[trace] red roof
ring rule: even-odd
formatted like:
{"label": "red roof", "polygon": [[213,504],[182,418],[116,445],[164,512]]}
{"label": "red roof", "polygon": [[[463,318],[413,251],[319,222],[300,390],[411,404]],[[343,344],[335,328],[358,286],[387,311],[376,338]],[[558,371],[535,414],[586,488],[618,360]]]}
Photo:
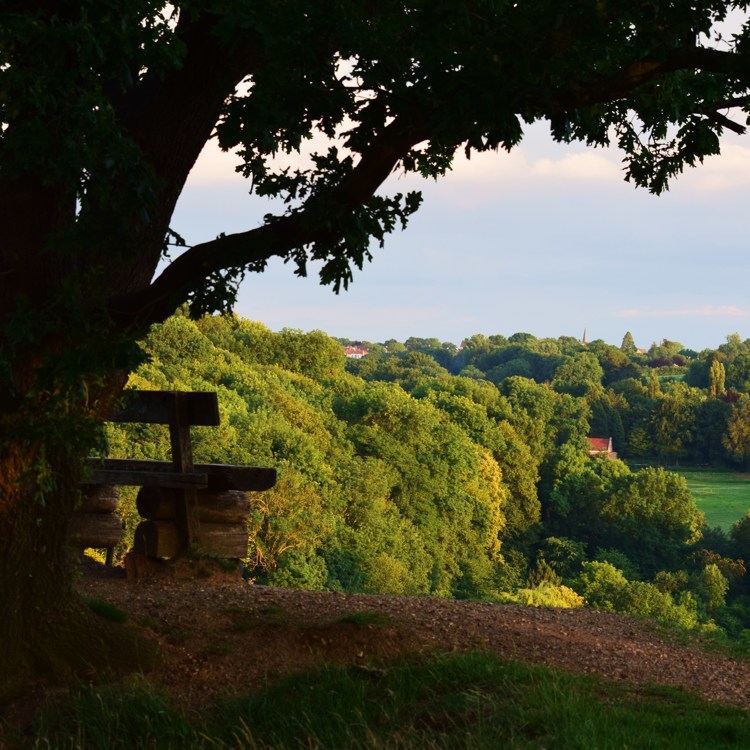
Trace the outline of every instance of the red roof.
{"label": "red roof", "polygon": [[366,348],[354,346],[345,346],[345,356],[352,358],[359,358],[363,357],[369,353],[369,348]]}
{"label": "red roof", "polygon": [[590,437],[586,439],[588,439],[590,443],[592,450],[599,451],[608,452],[610,449],[610,438],[600,438]]}

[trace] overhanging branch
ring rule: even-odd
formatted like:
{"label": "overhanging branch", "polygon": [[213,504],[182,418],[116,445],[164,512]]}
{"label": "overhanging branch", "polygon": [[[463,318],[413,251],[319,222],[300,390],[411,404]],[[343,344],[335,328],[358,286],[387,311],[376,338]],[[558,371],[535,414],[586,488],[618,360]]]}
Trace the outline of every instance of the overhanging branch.
{"label": "overhanging branch", "polygon": [[174,260],[145,290],[113,299],[110,304],[110,313],[119,326],[126,329],[137,328],[165,319],[187,298],[189,293],[210,275],[224,269],[237,268],[287,254],[292,250],[331,238],[333,232],[321,206],[334,206],[338,212],[351,212],[362,206],[369,200],[411,148],[427,138],[427,130],[402,117],[389,124],[362,157],[352,171],[337,185],[309,199],[306,205],[299,210],[252,230],[220,237],[194,246]]}
{"label": "overhanging branch", "polygon": [[[438,109],[434,112],[414,108],[409,114],[401,114],[382,131],[364,151],[360,161],[340,183],[311,197],[300,209],[256,229],[226,236],[192,247],[170,264],[147,288],[112,300],[110,310],[118,325],[127,329],[139,328],[164,319],[211,275],[223,270],[240,268],[278,256],[287,257],[292,251],[337,237],[337,232],[323,206],[340,216],[361,208],[375,193],[395,167],[414,146],[433,135],[430,125]],[[677,70],[697,70],[717,73],[734,78],[743,85],[750,80],[750,67],[738,53],[691,47],[669,51],[660,57],[636,60],[610,75],[571,84],[567,90],[558,91],[552,109],[565,110],[630,96],[641,87]],[[550,115],[550,102],[548,98],[539,113]],[[525,102],[529,111],[536,111],[535,102]],[[498,101],[498,107],[507,107],[508,102]]]}
{"label": "overhanging branch", "polygon": [[687,47],[670,51],[658,58],[651,57],[638,60],[624,66],[613,75],[604,76],[600,79],[583,85],[561,94],[559,103],[565,108],[574,108],[626,97],[640,87],[652,82],[667,74],[683,70],[703,71],[733,77],[750,89],[750,61],[737,53],[699,47]]}

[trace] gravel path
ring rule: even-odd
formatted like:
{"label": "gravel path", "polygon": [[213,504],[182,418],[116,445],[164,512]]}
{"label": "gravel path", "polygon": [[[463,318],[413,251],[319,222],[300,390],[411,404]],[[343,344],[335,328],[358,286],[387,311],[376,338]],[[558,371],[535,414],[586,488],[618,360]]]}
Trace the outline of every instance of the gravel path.
{"label": "gravel path", "polygon": [[709,700],[750,709],[750,664],[673,642],[648,623],[598,611],[537,608],[429,598],[311,592],[249,585],[233,577],[186,580],[155,579],[133,582],[111,574],[105,577],[86,575],[76,585],[83,595],[107,600],[128,613],[129,619],[161,644],[165,659],[150,677],[181,699],[199,705],[225,694],[256,689],[292,671],[327,663],[378,665],[407,654],[423,654],[482,649],[530,663],[543,664],[577,673],[596,674],[608,680],[681,686]]}

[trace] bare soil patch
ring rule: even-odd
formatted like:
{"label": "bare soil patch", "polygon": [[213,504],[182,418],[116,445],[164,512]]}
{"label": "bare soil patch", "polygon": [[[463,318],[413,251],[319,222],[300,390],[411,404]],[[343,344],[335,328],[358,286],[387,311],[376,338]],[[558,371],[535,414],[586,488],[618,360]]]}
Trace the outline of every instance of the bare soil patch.
{"label": "bare soil patch", "polygon": [[149,678],[172,694],[176,699],[198,707],[221,696],[252,691],[270,683],[291,672],[326,664],[350,664],[372,669],[405,656],[477,650],[491,651],[502,657],[635,684],[650,683],[679,686],[720,704],[750,708],[750,664],[672,640],[649,623],[597,611],[536,608],[443,599],[303,591],[265,587],[244,582],[236,575],[214,573],[204,578],[156,578],[140,581],[128,581],[121,571],[103,568],[98,571],[89,569],[76,585],[84,596],[108,601],[128,614],[129,620],[158,642],[165,657]]}

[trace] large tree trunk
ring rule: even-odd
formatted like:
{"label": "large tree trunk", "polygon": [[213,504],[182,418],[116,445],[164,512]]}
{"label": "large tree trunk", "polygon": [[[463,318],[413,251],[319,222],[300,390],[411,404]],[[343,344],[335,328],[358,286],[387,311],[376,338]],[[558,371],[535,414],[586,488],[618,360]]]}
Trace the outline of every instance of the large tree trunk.
{"label": "large tree trunk", "polygon": [[[74,64],[68,80],[83,88],[73,104],[63,95],[33,97],[11,112],[12,121],[3,131],[3,158],[0,173],[0,702],[28,681],[45,675],[56,678],[95,673],[104,665],[140,667],[127,631],[92,615],[73,593],[66,531],[75,506],[81,460],[92,446],[90,420],[103,415],[123,384],[114,371],[137,364],[128,345],[145,331],[140,328],[172,313],[208,271],[204,269],[157,296],[159,312],[122,302],[147,291],[162,253],[172,211],[192,166],[215,126],[226,98],[260,60],[258,50],[238,45],[229,53],[211,15],[180,14],[177,32],[186,51],[177,66],[156,64],[160,72],[124,90],[103,69],[101,77],[88,77],[87,63]],[[14,40],[14,64],[33,79],[39,41],[32,37]],[[36,22],[42,36],[58,26],[58,9],[41,4]],[[39,90],[58,83],[46,62],[40,67]],[[138,59],[129,47],[122,49],[122,68],[129,69]],[[81,132],[80,110],[91,106],[90,131]],[[63,12],[67,24],[88,23],[71,7]],[[101,99],[104,119],[93,117],[100,88],[113,90]],[[49,138],[36,149],[27,149],[30,134]],[[70,61],[87,60],[85,46],[70,52]],[[80,142],[81,149],[60,150],[59,143]],[[50,150],[68,155],[48,165]],[[110,131],[110,113],[118,122]]]}
{"label": "large tree trunk", "polygon": [[126,625],[116,625],[92,613],[74,592],[72,585],[74,566],[65,531],[78,499],[78,483],[82,448],[72,452],[63,435],[54,435],[55,425],[49,424],[49,439],[41,443],[4,440],[0,452],[0,705],[32,682],[42,679],[58,682],[78,678],[91,678],[103,672],[142,668],[154,655],[153,649]]}

